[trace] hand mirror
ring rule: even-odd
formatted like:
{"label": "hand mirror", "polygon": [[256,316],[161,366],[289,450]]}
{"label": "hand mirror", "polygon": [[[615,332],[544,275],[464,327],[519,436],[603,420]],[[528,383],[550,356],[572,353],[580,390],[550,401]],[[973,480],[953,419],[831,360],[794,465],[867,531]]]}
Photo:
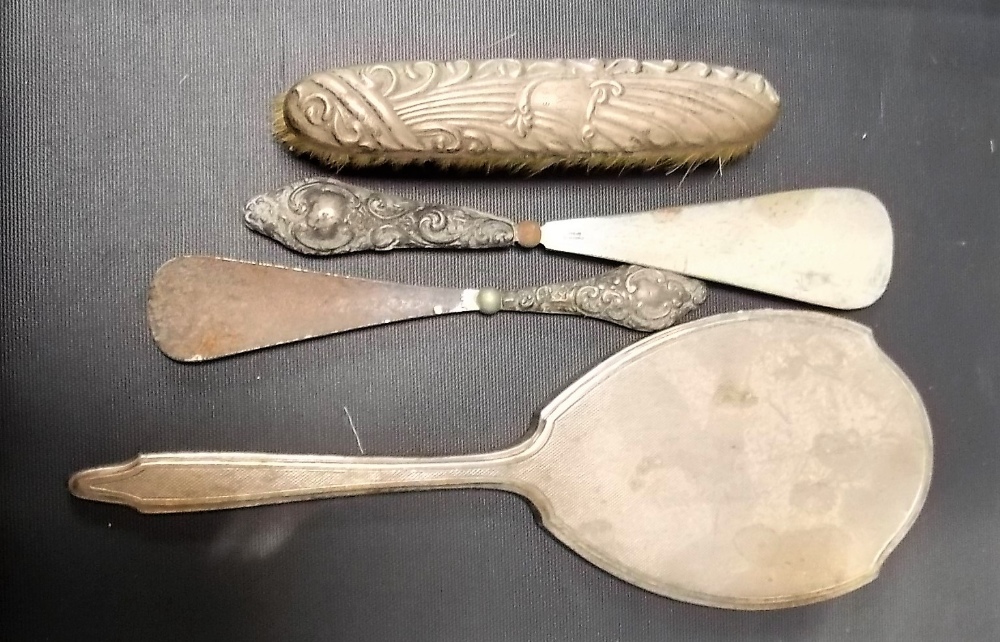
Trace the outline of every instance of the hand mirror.
{"label": "hand mirror", "polygon": [[822,313],[767,310],[717,315],[660,332],[629,346],[576,381],[544,408],[533,431],[521,443],[496,453],[428,458],[362,457],[236,453],[171,453],[142,455],[127,463],[81,471],[69,481],[72,492],[82,498],[121,503],[150,513],[207,510],[378,492],[454,487],[489,487],[520,494],[536,507],[541,523],[557,538],[598,567],[647,590],[679,600],[731,609],[766,609],[802,605],[838,596],[870,582],[913,523],[929,490],[933,442],[927,415],[914,386],[876,344],[866,327]]}

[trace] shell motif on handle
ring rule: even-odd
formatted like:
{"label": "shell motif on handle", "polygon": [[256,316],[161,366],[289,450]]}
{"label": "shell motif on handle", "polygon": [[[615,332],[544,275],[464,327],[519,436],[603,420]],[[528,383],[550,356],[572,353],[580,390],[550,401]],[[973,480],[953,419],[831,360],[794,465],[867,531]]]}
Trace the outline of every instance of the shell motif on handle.
{"label": "shell motif on handle", "polygon": [[772,129],[779,112],[779,97],[761,74],[697,62],[624,59],[496,59],[398,62],[335,69],[312,74],[289,89],[277,101],[274,122],[275,135],[293,151],[310,155],[332,166],[434,162],[440,166],[539,170],[551,165],[580,165],[588,167],[655,167],[726,161],[749,150]]}

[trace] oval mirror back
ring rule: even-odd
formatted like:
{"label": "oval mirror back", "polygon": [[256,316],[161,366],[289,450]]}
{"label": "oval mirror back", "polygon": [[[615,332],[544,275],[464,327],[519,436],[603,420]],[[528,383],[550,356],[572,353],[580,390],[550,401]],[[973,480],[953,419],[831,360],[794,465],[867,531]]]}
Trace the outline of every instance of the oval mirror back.
{"label": "oval mirror back", "polygon": [[681,600],[724,608],[761,609],[794,606],[834,597],[868,583],[916,518],[928,490],[933,462],[929,420],[917,392],[902,372],[879,348],[866,327],[822,313],[755,311],[714,316],[648,337],[606,361],[557,397],[540,415],[538,430],[513,474],[521,491],[537,505],[543,523],[570,547],[609,572],[653,592]]}

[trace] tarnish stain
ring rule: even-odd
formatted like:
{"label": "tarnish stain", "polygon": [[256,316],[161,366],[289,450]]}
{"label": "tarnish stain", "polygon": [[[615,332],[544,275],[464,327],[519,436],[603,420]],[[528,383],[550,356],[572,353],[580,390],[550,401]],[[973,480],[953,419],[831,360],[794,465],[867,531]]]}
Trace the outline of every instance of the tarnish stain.
{"label": "tarnish stain", "polygon": [[197,352],[200,354],[214,354],[218,352],[219,348],[219,342],[215,336],[210,333],[206,333],[198,343]]}
{"label": "tarnish stain", "polygon": [[613,526],[612,522],[606,519],[599,519],[581,523],[581,528],[586,532],[593,535],[598,535],[609,534],[613,530]]}
{"label": "tarnish stain", "polygon": [[655,210],[655,213],[657,220],[668,220],[674,218],[683,213],[684,209],[683,207],[669,207],[665,208],[660,208]]}
{"label": "tarnish stain", "polygon": [[796,224],[805,214],[809,209],[811,198],[809,194],[786,194],[765,195],[752,199],[753,210],[757,219],[768,223],[774,227],[781,228],[789,228]]}
{"label": "tarnish stain", "polygon": [[810,514],[817,514],[826,513],[833,509],[837,502],[837,494],[834,488],[827,482],[816,482],[812,483],[800,482],[793,487],[790,493],[790,504],[794,507]]}
{"label": "tarnish stain", "polygon": [[832,280],[831,274],[813,271],[800,273],[798,281],[801,286],[805,288],[816,287],[830,284]]}
{"label": "tarnish stain", "polygon": [[767,402],[770,407],[779,415],[785,424],[790,424],[792,423],[787,413],[780,408],[773,400],[769,399],[768,398]]}
{"label": "tarnish stain", "polygon": [[860,435],[857,430],[851,429],[841,433],[827,432],[821,433],[815,436],[813,444],[812,452],[821,462],[828,463],[842,455],[849,455],[860,449],[861,443]]}
{"label": "tarnish stain", "polygon": [[852,539],[849,533],[835,526],[826,525],[780,532],[762,524],[752,524],[735,533],[733,543],[736,550],[751,566],[746,571],[783,593],[836,586],[854,573],[854,561],[851,554]]}
{"label": "tarnish stain", "polygon": [[823,432],[814,437],[811,453],[819,463],[827,467],[839,478],[853,478],[857,472],[867,467],[871,452],[864,448],[864,441],[857,430],[852,429],[839,433]]}
{"label": "tarnish stain", "polygon": [[646,485],[648,477],[650,473],[663,468],[664,463],[661,457],[657,456],[647,456],[640,460],[635,469],[635,473],[630,480],[629,485],[632,490],[638,490]]}
{"label": "tarnish stain", "polygon": [[785,379],[795,379],[799,377],[805,369],[807,362],[807,355],[803,353],[798,353],[789,356],[781,360],[780,367],[775,370],[774,374],[779,377]]}
{"label": "tarnish stain", "polygon": [[760,399],[749,389],[738,385],[730,381],[723,381],[718,386],[714,395],[713,399],[716,404],[721,405],[733,406],[746,408],[756,405]]}

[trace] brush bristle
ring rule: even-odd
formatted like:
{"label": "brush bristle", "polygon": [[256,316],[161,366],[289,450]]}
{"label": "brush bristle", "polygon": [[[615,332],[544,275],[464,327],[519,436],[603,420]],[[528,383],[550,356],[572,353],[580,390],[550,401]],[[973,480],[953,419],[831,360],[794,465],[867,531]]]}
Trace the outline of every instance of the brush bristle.
{"label": "brush bristle", "polygon": [[666,151],[662,153],[609,153],[599,152],[580,154],[527,155],[522,153],[432,154],[385,152],[349,152],[332,149],[302,135],[289,124],[285,115],[286,93],[275,99],[272,124],[274,137],[293,153],[311,158],[335,170],[350,168],[392,167],[397,168],[416,165],[430,165],[446,170],[502,172],[533,175],[552,169],[569,168],[583,169],[587,172],[615,170],[675,171],[682,168],[692,169],[707,163],[717,164],[720,168],[729,162],[750,152],[756,144],[727,144]]}

